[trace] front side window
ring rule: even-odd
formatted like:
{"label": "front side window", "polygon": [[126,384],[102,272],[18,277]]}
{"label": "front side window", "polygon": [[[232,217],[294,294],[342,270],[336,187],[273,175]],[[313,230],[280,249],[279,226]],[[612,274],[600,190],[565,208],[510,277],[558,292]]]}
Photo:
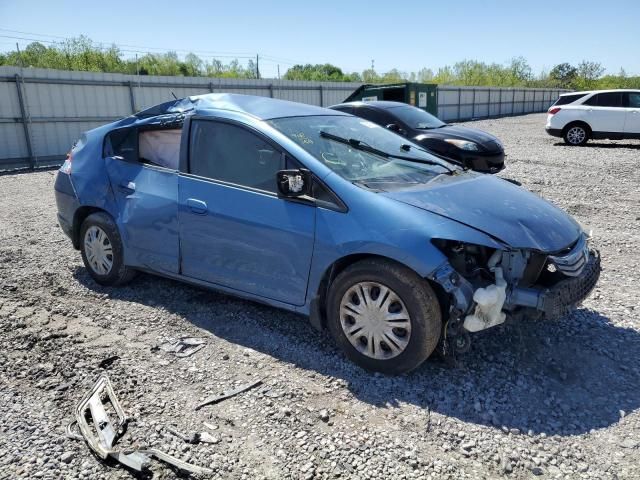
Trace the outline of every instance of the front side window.
{"label": "front side window", "polygon": [[394,119],[389,116],[382,111],[373,108],[365,107],[356,107],[355,114],[360,117],[375,123],[382,126],[385,126],[391,123],[394,123]]}
{"label": "front side window", "polygon": [[[430,165],[419,161],[442,162],[438,158],[420,150],[418,146],[408,143],[406,139],[380,126],[361,118],[344,116],[307,116],[275,119],[268,122],[274,127],[290,138],[322,163],[342,177],[365,187],[378,190],[403,188],[428,182],[440,174],[448,170],[438,165]],[[389,154],[411,157],[414,161],[390,158],[367,152],[322,136],[321,132],[353,140]]]}
{"label": "front side window", "polygon": [[626,95],[628,95],[628,107],[631,108],[640,108],[640,93],[630,92]]}
{"label": "front side window", "polygon": [[389,109],[390,113],[398,118],[412,129],[433,129],[442,127],[447,124],[436,117],[419,108],[408,105],[402,105],[404,106],[393,107]]}
{"label": "front side window", "polygon": [[203,120],[194,120],[191,127],[191,132],[189,156],[189,172],[194,175],[270,192],[277,192],[276,173],[283,168],[283,157],[280,152],[256,134],[238,125],[223,122]]}

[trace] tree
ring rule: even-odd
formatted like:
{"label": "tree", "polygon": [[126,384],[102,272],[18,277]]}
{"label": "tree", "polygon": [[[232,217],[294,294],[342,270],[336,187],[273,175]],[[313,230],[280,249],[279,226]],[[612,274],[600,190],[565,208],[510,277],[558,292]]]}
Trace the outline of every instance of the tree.
{"label": "tree", "polygon": [[352,81],[352,77],[344,74],[344,72],[337,66],[330,64],[309,64],[303,65],[297,64],[287,70],[282,78],[289,80],[327,81]]}
{"label": "tree", "polygon": [[562,63],[553,67],[549,73],[549,79],[553,82],[553,86],[561,88],[571,88],[577,76],[577,69],[568,63]]}
{"label": "tree", "polygon": [[590,89],[596,87],[598,78],[601,77],[605,70],[600,63],[583,60],[577,67],[577,75],[573,87],[579,89]]}

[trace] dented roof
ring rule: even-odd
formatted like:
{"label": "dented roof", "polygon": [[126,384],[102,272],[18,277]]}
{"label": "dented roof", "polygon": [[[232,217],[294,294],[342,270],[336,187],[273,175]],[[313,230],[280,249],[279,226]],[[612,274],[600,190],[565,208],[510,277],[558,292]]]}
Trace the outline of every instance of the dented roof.
{"label": "dented roof", "polygon": [[248,114],[260,120],[289,117],[327,115],[347,115],[340,112],[320,107],[266,97],[238,94],[214,93],[202,95],[192,96],[158,105],[137,113],[135,117],[144,118],[174,113],[193,113],[203,115],[211,114],[213,110],[228,110]]}

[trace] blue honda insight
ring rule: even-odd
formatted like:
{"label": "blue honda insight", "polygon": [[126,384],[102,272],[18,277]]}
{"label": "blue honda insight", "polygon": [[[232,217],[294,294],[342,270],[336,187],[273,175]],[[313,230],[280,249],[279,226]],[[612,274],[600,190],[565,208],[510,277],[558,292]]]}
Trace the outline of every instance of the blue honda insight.
{"label": "blue honda insight", "polygon": [[165,103],[85,133],[72,149],[54,181],[59,224],[81,254],[86,269],[97,283],[110,286],[125,284],[140,270],[308,315],[313,326],[328,329],[347,356],[364,368],[394,374],[417,368],[438,346],[446,353],[467,350],[471,332],[488,329],[509,319],[554,318],[570,312],[591,292],[600,274],[600,257],[579,225],[567,214],[523,188],[495,176],[468,171],[444,161],[397,134],[364,119],[333,110],[257,96],[208,94]]}

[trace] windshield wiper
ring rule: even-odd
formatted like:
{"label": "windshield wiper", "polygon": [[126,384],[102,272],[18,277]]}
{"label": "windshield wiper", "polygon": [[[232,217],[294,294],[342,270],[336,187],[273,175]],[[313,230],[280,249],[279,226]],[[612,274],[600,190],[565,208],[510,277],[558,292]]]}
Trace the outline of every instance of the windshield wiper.
{"label": "windshield wiper", "polygon": [[[389,153],[375,148],[357,139],[341,137],[324,131],[320,131],[320,136],[327,139],[350,146],[356,149],[377,155],[386,158],[391,158],[427,164],[441,167],[447,170],[451,175],[455,172],[447,166],[439,162],[425,159],[421,159]],[[427,153],[431,154],[431,152],[425,151]]]}

